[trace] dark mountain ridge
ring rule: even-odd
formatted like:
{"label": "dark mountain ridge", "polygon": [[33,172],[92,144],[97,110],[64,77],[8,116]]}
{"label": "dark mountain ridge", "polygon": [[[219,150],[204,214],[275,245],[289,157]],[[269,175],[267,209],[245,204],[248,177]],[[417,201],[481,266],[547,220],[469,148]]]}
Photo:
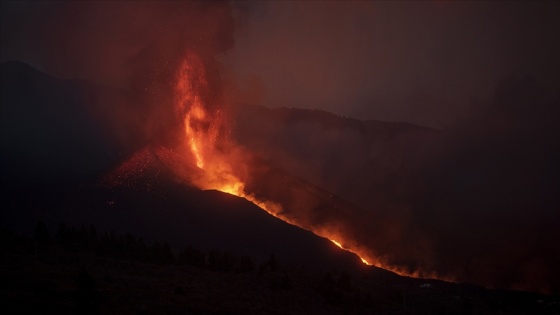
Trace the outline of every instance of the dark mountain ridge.
{"label": "dark mountain ridge", "polygon": [[285,107],[275,108],[268,108],[260,105],[250,104],[237,104],[235,110],[245,113],[253,113],[261,118],[278,120],[284,124],[294,124],[300,122],[315,123],[327,130],[353,129],[357,130],[364,135],[383,137],[392,135],[396,133],[422,131],[431,132],[437,132],[438,130],[406,122],[390,122],[375,120],[361,120],[350,117],[341,116],[322,110]]}
{"label": "dark mountain ridge", "polygon": [[[178,247],[191,242],[205,248],[221,246],[260,256],[270,255],[271,249],[297,263],[344,268],[353,265],[364,267],[354,256],[339,250],[330,242],[277,220],[245,200],[214,191],[200,191],[172,175],[176,169],[175,164],[181,164],[185,173],[196,172],[196,168],[189,166],[164,150],[139,151],[126,160],[121,158],[128,152],[135,152],[131,147],[120,147],[110,135],[114,121],[106,120],[103,115],[90,116],[97,89],[88,89],[88,82],[54,79],[20,63],[4,63],[0,69],[2,77],[2,123],[1,148],[2,204],[2,227],[29,231],[39,218],[54,226],[63,221],[77,225],[95,222],[99,229],[112,229],[176,243]],[[359,232],[375,230],[375,234],[388,237],[384,240],[390,246],[391,231],[407,226],[392,226],[363,215],[360,209],[354,209],[352,204],[370,205],[359,197],[365,196],[376,205],[375,218],[386,218],[403,210],[390,206],[405,195],[401,182],[419,152],[441,133],[434,130],[404,123],[362,122],[321,112],[291,109],[273,110],[255,106],[252,110],[239,111],[234,128],[234,138],[272,166],[271,180],[266,184],[266,178],[249,183],[264,192],[275,189],[272,179],[288,178],[284,185],[309,193],[322,202],[307,210],[321,209],[316,213],[307,213],[319,220],[327,220],[327,214],[352,223],[363,222],[355,228]],[[125,163],[135,159],[146,167],[133,167],[120,182],[98,184],[96,179],[111,172],[119,161]],[[293,242],[303,245],[296,250],[285,245]],[[206,227],[210,225],[220,227],[210,233]]]}
{"label": "dark mountain ridge", "polygon": [[118,160],[118,151],[113,138],[104,127],[107,123],[98,119],[95,110],[95,104],[99,95],[98,87],[85,81],[55,79],[25,64],[17,62],[7,62],[0,65],[1,81],[0,105],[1,109],[1,122],[2,181],[8,182],[19,181],[27,183],[47,184],[52,182],[69,183],[94,178],[101,171],[107,168]]}
{"label": "dark mountain ridge", "polygon": [[55,79],[19,62],[2,63],[2,203],[13,205],[2,211],[2,226],[28,232],[37,219],[45,220],[52,228],[63,222],[77,226],[93,224],[100,229],[129,232],[151,239],[169,242],[177,248],[193,245],[203,249],[220,248],[262,258],[274,253],[288,261],[309,266],[336,266],[349,270],[361,267],[359,259],[350,253],[341,251],[330,242],[273,217],[246,200],[215,191],[199,191],[184,179],[200,170],[170,150],[160,147],[140,150],[115,167],[115,163],[119,158],[115,150],[123,152],[127,148],[115,148],[113,139],[103,133],[109,132],[103,129],[108,122],[96,120],[99,116],[92,115],[100,90],[84,81]]}

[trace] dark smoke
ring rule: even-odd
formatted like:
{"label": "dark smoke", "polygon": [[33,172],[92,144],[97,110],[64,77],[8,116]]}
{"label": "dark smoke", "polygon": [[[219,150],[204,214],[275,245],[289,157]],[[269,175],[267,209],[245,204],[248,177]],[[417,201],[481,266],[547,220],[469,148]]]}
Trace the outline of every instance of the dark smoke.
{"label": "dark smoke", "polygon": [[[559,191],[560,128],[556,121],[560,111],[559,95],[551,94],[534,79],[526,76],[512,76],[496,88],[491,102],[475,104],[469,117],[450,130],[440,131],[411,125],[349,119],[318,111],[287,109],[270,110],[254,106],[244,106],[239,112],[236,134],[239,141],[278,168],[296,177],[304,179],[352,202],[357,206],[340,201],[332,201],[335,207],[325,208],[320,202],[334,197],[322,197],[307,185],[297,186],[289,179],[273,187],[271,191],[286,191],[286,195],[276,194],[276,198],[293,207],[285,209],[287,215],[313,227],[330,229],[345,236],[350,244],[368,248],[368,252],[390,264],[410,272],[481,284],[491,287],[512,288],[545,292],[558,292],[560,255],[554,244],[560,242],[558,210],[560,206]],[[301,194],[302,189],[292,187],[303,187],[313,193]],[[258,184],[266,189],[267,182]]]}
{"label": "dark smoke", "polygon": [[[180,122],[174,112],[173,85],[177,69],[186,51],[192,51],[201,57],[210,81],[202,94],[208,104],[219,104],[224,95],[222,59],[232,70],[231,81],[246,90],[233,98],[259,100],[263,105],[314,108],[365,118],[413,122],[446,129],[439,131],[403,123],[386,123],[342,118],[319,111],[297,111],[242,108],[235,131],[238,141],[279,170],[308,181],[357,205],[321,212],[308,211],[319,205],[319,198],[296,190],[290,202],[299,206],[289,210],[313,224],[332,227],[385,261],[411,271],[435,272],[441,276],[492,286],[558,293],[560,257],[555,245],[560,243],[558,208],[560,144],[558,90],[560,74],[557,5],[552,2],[532,3],[463,3],[305,2],[234,3],[233,13],[228,3],[95,1],[53,2],[2,2],[1,7],[1,61],[20,60],[62,79],[78,78],[96,81],[108,93],[98,99],[97,108],[120,140],[138,147],[150,141],[174,142]],[[262,179],[268,188],[279,191],[287,186]],[[535,78],[517,76],[504,78],[514,71],[533,74]],[[468,107],[477,96],[479,100],[469,113]]]}
{"label": "dark smoke", "polygon": [[557,193],[560,189],[560,170],[558,163],[560,156],[560,128],[555,118],[560,114],[560,95],[551,95],[532,77],[512,76],[497,87],[492,101],[488,104],[478,106],[466,121],[446,133],[434,152],[419,165],[421,169],[415,170],[410,186],[411,206],[414,210],[412,220],[430,234],[435,270],[452,275],[458,275],[460,279],[474,281],[494,286],[558,292],[560,253],[553,245],[560,241],[558,208],[560,210],[560,200]]}
{"label": "dark smoke", "polygon": [[[558,192],[559,131],[554,120],[558,115],[560,88],[560,46],[557,38],[559,6],[554,2],[437,2],[416,3],[364,2],[245,3],[238,6],[240,15],[246,18],[237,30],[236,47],[226,60],[244,94],[238,99],[275,108],[288,107],[316,109],[310,112],[284,109],[242,109],[236,131],[238,140],[277,167],[343,197],[359,206],[339,213],[326,211],[298,213],[299,217],[323,225],[328,221],[360,245],[369,247],[374,254],[408,270],[434,271],[441,276],[497,287],[558,292],[559,274],[555,266],[559,264],[559,254],[552,244],[559,243]],[[438,128],[441,132],[329,116],[319,110],[360,118],[410,122]],[[307,195],[300,204],[312,210],[319,202]]]}
{"label": "dark smoke", "polygon": [[201,56],[206,69],[209,89],[205,93],[207,103],[215,103],[222,97],[220,77],[221,67],[215,57],[233,47],[234,22],[228,3],[141,1],[143,2],[115,1],[63,1],[58,2],[2,2],[2,61],[16,59],[27,63],[53,76],[65,79],[87,79],[112,88],[113,94],[98,105],[112,120],[112,125],[120,126],[123,141],[143,142],[157,140],[169,140],[171,127],[177,124],[172,102],[174,97],[173,84],[179,65],[188,50]]}
{"label": "dark smoke", "polygon": [[466,116],[473,98],[491,99],[495,85],[514,71],[531,73],[549,87],[558,89],[560,65],[555,61],[560,53],[560,43],[557,38],[559,6],[557,2],[445,1],[396,2],[392,1],[349,1],[313,2],[258,1],[241,3],[240,14],[243,18],[236,33],[236,48],[228,56],[227,61],[235,75],[237,82],[262,104],[271,107],[289,107],[319,109],[346,116],[389,121],[404,121],[437,128],[447,128]]}

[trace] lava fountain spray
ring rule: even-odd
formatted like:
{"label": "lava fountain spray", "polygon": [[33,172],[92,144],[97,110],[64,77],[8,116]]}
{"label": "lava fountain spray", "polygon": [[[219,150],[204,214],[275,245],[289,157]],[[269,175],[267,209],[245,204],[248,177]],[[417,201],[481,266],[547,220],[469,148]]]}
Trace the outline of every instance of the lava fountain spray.
{"label": "lava fountain spray", "polygon": [[[371,265],[371,257],[364,258],[365,256],[343,245],[339,236],[325,229],[315,230],[311,227],[300,224],[282,215],[282,207],[278,203],[260,198],[247,191],[245,182],[246,172],[250,171],[250,154],[237,145],[229,136],[228,123],[224,116],[223,110],[219,107],[206,104],[202,93],[208,86],[204,65],[196,54],[188,52],[178,70],[176,86],[176,110],[183,119],[186,153],[191,155],[197,167],[202,170],[199,175],[190,180],[201,189],[212,189],[217,190],[244,198],[258,206],[272,215],[290,224],[303,228],[328,239],[339,248],[356,254],[364,264]],[[380,267],[380,263],[372,263]]]}
{"label": "lava fountain spray", "polygon": [[201,175],[193,179],[194,184],[203,189],[214,189],[244,198],[254,203],[276,217],[281,211],[280,205],[272,202],[258,199],[253,195],[245,191],[245,185],[242,179],[247,168],[247,162],[243,160],[248,158],[248,154],[236,145],[229,137],[229,132],[223,111],[218,107],[212,108],[205,103],[200,91],[207,87],[207,83],[203,62],[193,53],[188,53],[181,65],[178,73],[176,85],[177,99],[177,111],[183,115],[184,131],[186,146],[189,154],[193,156],[196,166],[202,170]]}

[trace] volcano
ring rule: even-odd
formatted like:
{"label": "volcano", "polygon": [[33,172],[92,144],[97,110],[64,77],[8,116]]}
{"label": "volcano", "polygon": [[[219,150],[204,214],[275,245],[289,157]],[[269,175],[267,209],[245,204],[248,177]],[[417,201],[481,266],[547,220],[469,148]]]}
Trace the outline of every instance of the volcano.
{"label": "volcano", "polygon": [[[413,160],[442,135],[439,131],[411,124],[353,120],[324,112],[285,108],[273,110],[258,106],[242,105],[225,114],[236,117],[230,130],[238,145],[228,167],[212,169],[208,166],[219,165],[228,147],[217,145],[203,164],[199,163],[187,144],[173,146],[163,141],[144,141],[134,136],[134,142],[114,138],[116,127],[114,118],[93,105],[95,100],[117,99],[120,92],[84,81],[55,79],[19,62],[1,64],[2,92],[1,110],[2,235],[9,235],[8,231],[30,235],[38,219],[53,230],[62,223],[71,226],[94,226],[97,230],[136,235],[150,242],[168,243],[174,252],[191,246],[205,252],[220,250],[262,262],[274,257],[295,280],[295,297],[307,301],[327,301],[315,310],[322,313],[383,312],[401,314],[411,307],[426,313],[443,309],[466,313],[476,310],[498,313],[503,309],[531,315],[535,310],[548,315],[557,311],[558,297],[506,291],[492,291],[469,285],[406,277],[377,267],[387,262],[382,251],[375,252],[358,231],[368,231],[368,236],[388,246],[394,245],[395,230],[407,226],[395,224],[394,218],[407,210],[394,204],[407,191],[398,183],[408,175],[402,165],[414,165]],[[27,261],[10,251],[5,263],[23,278],[36,274],[37,255],[29,254],[29,275],[10,261]],[[231,276],[218,273],[188,269],[206,286],[209,279],[218,282]],[[24,296],[28,296],[24,283],[36,283],[33,278],[20,282],[7,272],[8,283]],[[78,255],[74,259],[85,265],[108,265],[106,260]],[[210,124],[201,122],[198,113],[190,126],[217,133]],[[270,287],[287,289],[291,286],[273,277]],[[405,275],[424,276],[411,269],[389,269]],[[208,301],[195,312],[212,312],[214,305]],[[243,185],[223,186],[222,179],[231,180],[231,175]],[[244,305],[234,309],[241,313],[260,313]],[[364,208],[387,206],[366,217]],[[57,260],[39,260],[40,266],[56,266]],[[147,274],[155,275],[158,267],[147,265]],[[219,303],[229,303],[230,293],[224,293]],[[97,274],[116,273],[109,266]],[[345,163],[354,163],[354,168],[334,167]],[[100,280],[102,287],[111,287],[111,281]],[[259,306],[273,298],[250,302]],[[150,287],[157,287],[160,280],[150,280]],[[362,152],[351,159],[346,157],[357,150]],[[14,298],[15,304],[24,303],[22,298]],[[279,308],[287,310],[292,300]],[[248,162],[252,172],[244,170]],[[239,290],[248,290],[245,282]]]}
{"label": "volcano", "polygon": [[[252,203],[241,198],[213,190],[200,190],[187,179],[200,176],[202,170],[171,149],[161,146],[145,146],[114,166],[115,156],[100,159],[98,154],[90,154],[89,151],[104,152],[115,142],[98,126],[106,126],[108,122],[91,120],[90,116],[80,115],[80,111],[87,112],[88,86],[82,82],[53,79],[23,64],[10,62],[2,65],[2,153],[3,198],[5,203],[27,203],[22,207],[16,207],[3,211],[3,224],[8,227],[12,225],[21,230],[30,230],[30,217],[39,216],[53,226],[63,222],[78,226],[93,224],[101,229],[133,233],[150,239],[167,240],[177,248],[192,245],[206,250],[220,248],[264,259],[273,253],[289,262],[306,266],[336,267],[346,270],[359,269],[363,265],[355,255],[339,249],[327,240],[271,216]],[[57,163],[43,160],[45,144],[65,149],[53,151],[50,158]],[[93,142],[84,137],[76,139],[81,134],[96,135]],[[77,117],[90,119],[84,122],[74,121]],[[41,116],[41,125],[34,119]],[[125,147],[120,152],[131,151]]]}
{"label": "volcano", "polygon": [[[176,167],[184,167],[185,172],[201,171],[193,165],[189,168],[181,156],[168,149],[160,147],[143,149],[105,176],[98,187],[78,191],[70,203],[74,209],[81,209],[76,221],[94,222],[96,226],[103,226],[105,222],[112,222],[106,229],[115,230],[124,227],[132,233],[165,240],[174,240],[171,245],[181,248],[189,245],[206,250],[217,248],[255,257],[263,261],[272,254],[287,262],[312,268],[336,268],[349,271],[360,270],[362,264],[355,255],[338,249],[329,241],[285,222],[268,214],[252,203],[242,198],[214,190],[201,190],[184,181],[177,174]],[[64,217],[72,217],[70,213]]]}

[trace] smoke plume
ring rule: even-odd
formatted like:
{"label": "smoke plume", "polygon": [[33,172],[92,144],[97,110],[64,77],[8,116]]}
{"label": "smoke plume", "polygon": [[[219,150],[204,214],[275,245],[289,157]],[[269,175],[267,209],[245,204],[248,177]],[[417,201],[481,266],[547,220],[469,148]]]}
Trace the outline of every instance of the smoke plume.
{"label": "smoke plume", "polygon": [[173,110],[173,83],[178,68],[187,51],[200,55],[206,69],[209,89],[204,93],[209,103],[216,102],[221,96],[220,73],[222,69],[215,57],[233,47],[234,22],[228,3],[179,2],[75,1],[55,2],[2,2],[2,61],[17,59],[25,62],[53,76],[65,79],[83,79],[92,80],[103,86],[112,88],[112,95],[106,97],[97,105],[103,113],[111,119],[113,126],[120,126],[118,132],[125,141],[144,142],[154,140],[170,140],[169,128],[177,125],[176,116]]}
{"label": "smoke plume", "polygon": [[[560,130],[555,120],[559,113],[559,96],[550,93],[532,77],[513,76],[496,87],[492,102],[474,104],[470,116],[450,130],[438,131],[413,125],[349,119],[318,111],[287,109],[271,110],[255,106],[246,106],[239,110],[236,136],[239,141],[271,164],[293,176],[315,184],[351,202],[337,200],[306,184],[281,177],[271,190],[290,207],[285,208],[285,215],[315,230],[341,236],[347,245],[394,269],[408,274],[477,283],[491,287],[512,288],[545,292],[558,292],[559,273],[556,267],[560,262],[560,257],[554,245],[560,241],[558,210],[560,203],[557,195],[560,185],[557,163],[560,153],[558,146]],[[272,184],[262,178],[257,185],[262,191]]]}
{"label": "smoke plume", "polygon": [[[83,79],[95,81],[104,94],[97,96],[94,112],[106,120],[112,135],[133,149],[152,142],[175,145],[184,138],[184,118],[175,111],[177,75],[188,52],[194,54],[205,74],[196,92],[210,121],[225,100],[252,100],[270,107],[301,107],[315,110],[275,109],[241,105],[225,116],[236,142],[213,148],[217,161],[247,185],[246,195],[282,203],[283,215],[318,231],[339,236],[347,245],[405,273],[471,282],[488,286],[558,293],[560,256],[554,245],[560,243],[558,210],[559,172],[559,98],[560,48],[557,38],[557,3],[462,3],[316,2],[223,3],[191,2],[66,1],[60,2],[1,2],[1,61],[18,59],[61,79]],[[323,110],[351,116],[422,124],[439,130],[403,123],[394,123],[338,117]],[[194,119],[203,131],[206,120]],[[226,82],[224,64],[231,68]],[[516,71],[524,76],[506,77]]]}

